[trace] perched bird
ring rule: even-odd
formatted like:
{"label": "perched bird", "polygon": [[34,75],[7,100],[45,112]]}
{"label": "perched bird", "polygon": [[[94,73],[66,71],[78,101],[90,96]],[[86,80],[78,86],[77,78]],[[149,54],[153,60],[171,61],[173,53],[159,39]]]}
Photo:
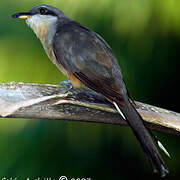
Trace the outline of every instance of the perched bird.
{"label": "perched bird", "polygon": [[27,12],[17,13],[12,16],[14,18],[18,18],[25,19],[27,24],[32,28],[37,36],[40,40],[47,54],[51,60],[57,67],[61,71],[68,76],[74,88],[80,88],[83,84],[95,91],[101,94],[114,105],[117,110],[124,120],[126,120],[133,131],[147,156],[154,170],[159,172],[161,176],[165,176],[168,172],[168,170],[152,139],[152,136],[160,147],[168,156],[168,153],[162,145],[152,133],[145,125],[141,116],[136,110],[133,102],[130,97],[125,84],[122,73],[117,60],[111,48],[100,35],[79,23],[69,18],[60,10],[50,5],[37,5]]}

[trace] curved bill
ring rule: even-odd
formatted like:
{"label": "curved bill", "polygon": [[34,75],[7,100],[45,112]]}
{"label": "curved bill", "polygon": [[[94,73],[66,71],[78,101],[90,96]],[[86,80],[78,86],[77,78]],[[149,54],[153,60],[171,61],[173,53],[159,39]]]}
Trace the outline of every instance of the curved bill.
{"label": "curved bill", "polygon": [[32,15],[30,12],[22,12],[20,13],[16,13],[12,15],[12,18],[18,18],[23,19],[27,19],[33,16]]}

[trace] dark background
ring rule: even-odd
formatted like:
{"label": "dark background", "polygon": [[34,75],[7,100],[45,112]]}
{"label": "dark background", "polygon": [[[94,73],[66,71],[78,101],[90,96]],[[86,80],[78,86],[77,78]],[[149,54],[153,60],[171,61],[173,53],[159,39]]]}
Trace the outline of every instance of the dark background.
{"label": "dark background", "polygon": [[[153,0],[146,1],[140,0],[62,0],[47,1],[33,0],[2,0],[0,3],[0,82],[17,81],[28,82],[57,84],[66,79],[47,58],[39,41],[33,33],[22,20],[14,19],[10,17],[14,12],[25,11],[38,4],[49,4],[58,7],[73,19],[78,21],[97,32],[109,43],[117,57],[121,67],[129,90],[134,99],[143,102],[178,112],[179,112],[179,94],[180,90],[179,85],[180,80],[179,71],[180,23],[180,1],[176,0],[157,1]],[[152,169],[135,137],[128,127],[88,123],[44,120],[14,119],[0,119],[0,179],[4,177],[8,178],[13,177],[17,177],[22,180],[28,177],[35,178],[40,177],[44,178],[48,177],[57,178],[64,175],[70,178],[74,177],[89,178],[93,180],[128,179],[132,178],[141,179],[160,179],[157,175],[153,174]],[[165,161],[169,167],[170,173],[165,179],[179,179],[180,155],[180,146],[179,137],[158,132],[154,132],[158,136],[171,155],[171,159],[169,159],[162,153]]]}

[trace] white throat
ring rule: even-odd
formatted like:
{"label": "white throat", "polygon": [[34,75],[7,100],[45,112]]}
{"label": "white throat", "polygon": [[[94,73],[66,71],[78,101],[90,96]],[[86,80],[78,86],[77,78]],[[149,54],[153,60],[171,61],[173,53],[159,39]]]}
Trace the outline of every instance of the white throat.
{"label": "white throat", "polygon": [[61,68],[59,63],[58,63],[56,58],[54,54],[53,47],[53,39],[56,32],[56,27],[58,18],[54,16],[46,15],[34,15],[26,20],[26,22],[33,30],[37,36],[41,41],[42,44],[44,48],[46,53],[51,60],[59,69],[65,73],[67,72]]}
{"label": "white throat", "polygon": [[[43,46],[51,44],[56,31],[57,17],[49,15],[42,15],[36,14],[38,15],[34,15],[26,20],[26,22],[33,30],[37,36],[41,41],[43,45]],[[44,48],[46,48],[45,46]]]}

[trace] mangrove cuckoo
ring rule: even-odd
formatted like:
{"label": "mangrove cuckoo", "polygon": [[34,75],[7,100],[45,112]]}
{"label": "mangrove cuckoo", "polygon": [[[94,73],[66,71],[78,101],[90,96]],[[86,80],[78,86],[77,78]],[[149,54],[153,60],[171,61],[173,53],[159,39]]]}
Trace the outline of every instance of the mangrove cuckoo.
{"label": "mangrove cuckoo", "polygon": [[155,139],[157,144],[168,154],[168,153],[163,146],[146,126],[140,114],[136,111],[135,106],[129,95],[124,82],[123,76],[116,57],[111,48],[103,38],[99,35],[85,26],[67,17],[63,12],[56,8],[49,5],[37,5],[27,12],[21,12],[15,14],[11,17],[16,18],[25,19],[27,24],[32,28],[37,36],[40,40],[48,56],[58,69],[68,76],[74,88],[80,88],[83,84],[95,91],[103,95],[107,100],[113,104],[124,120],[126,120],[137,138],[147,156],[154,170],[164,176],[169,172],[161,156],[153,142],[152,137]]}

